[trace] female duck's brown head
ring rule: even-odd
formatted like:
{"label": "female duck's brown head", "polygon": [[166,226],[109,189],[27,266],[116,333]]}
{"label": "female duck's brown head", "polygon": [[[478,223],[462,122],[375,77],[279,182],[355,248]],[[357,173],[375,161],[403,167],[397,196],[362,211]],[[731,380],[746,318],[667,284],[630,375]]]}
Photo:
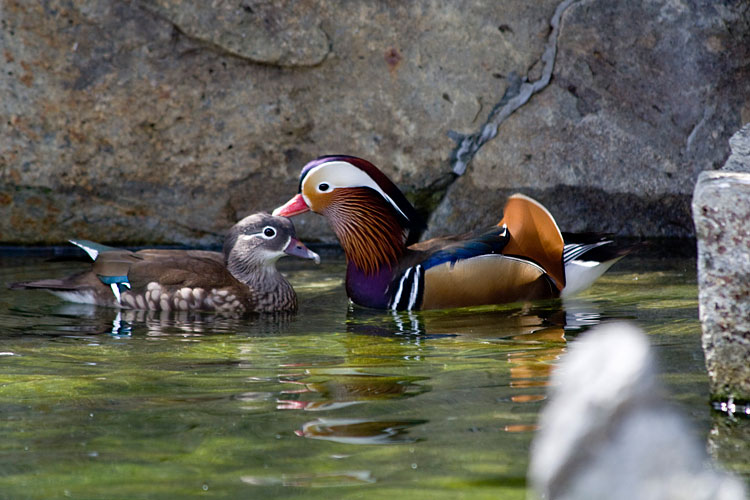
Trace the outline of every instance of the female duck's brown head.
{"label": "female duck's brown head", "polygon": [[326,217],[337,236],[349,260],[366,273],[374,273],[384,266],[394,266],[405,250],[407,238],[422,228],[423,224],[415,209],[393,183],[371,163],[360,158],[341,155],[321,157],[307,164],[302,170],[298,194],[285,204],[274,211],[274,215],[292,216],[310,210]]}
{"label": "female duck's brown head", "polygon": [[247,282],[250,274],[256,273],[260,269],[266,267],[273,267],[278,259],[286,255],[290,255],[313,260],[319,263],[319,256],[305,247],[296,237],[294,226],[288,218],[273,216],[266,213],[257,213],[246,217],[233,226],[225,239],[223,250],[226,265],[230,272],[240,281]]}

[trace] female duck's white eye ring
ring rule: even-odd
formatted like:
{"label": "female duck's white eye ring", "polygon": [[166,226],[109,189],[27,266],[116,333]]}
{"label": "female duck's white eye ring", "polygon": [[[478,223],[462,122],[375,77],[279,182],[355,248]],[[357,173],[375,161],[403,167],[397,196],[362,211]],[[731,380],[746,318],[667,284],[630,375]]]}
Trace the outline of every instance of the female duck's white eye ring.
{"label": "female duck's white eye ring", "polygon": [[328,191],[330,187],[328,183],[323,182],[318,185],[318,189],[320,192],[324,192]]}
{"label": "female duck's white eye ring", "polygon": [[263,238],[267,239],[271,239],[275,237],[276,235],[276,231],[273,227],[269,226],[266,226],[263,230],[261,234]]}

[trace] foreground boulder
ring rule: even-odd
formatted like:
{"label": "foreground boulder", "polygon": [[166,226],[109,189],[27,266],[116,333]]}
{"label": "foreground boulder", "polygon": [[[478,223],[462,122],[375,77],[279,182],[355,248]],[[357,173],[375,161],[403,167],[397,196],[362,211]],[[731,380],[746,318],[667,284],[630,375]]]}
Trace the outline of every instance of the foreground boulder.
{"label": "foreground boulder", "polygon": [[609,324],[592,329],[573,344],[553,375],[549,402],[540,416],[540,428],[532,447],[529,475],[536,494],[545,499],[577,499],[652,500],[669,499],[692,500],[740,500],[745,498],[742,482],[712,468],[705,451],[683,418],[667,405],[658,379],[647,339],[641,331],[627,324]]}

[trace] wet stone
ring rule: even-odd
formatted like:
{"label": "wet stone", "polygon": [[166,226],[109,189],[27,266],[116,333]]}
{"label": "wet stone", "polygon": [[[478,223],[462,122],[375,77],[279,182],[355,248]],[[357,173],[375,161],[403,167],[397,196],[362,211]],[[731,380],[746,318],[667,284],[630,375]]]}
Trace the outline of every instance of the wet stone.
{"label": "wet stone", "polygon": [[702,340],[713,397],[717,399],[733,398],[743,400],[750,400],[750,292],[750,173],[712,171],[701,173],[694,191],[693,211],[698,247],[699,310],[703,333]]}

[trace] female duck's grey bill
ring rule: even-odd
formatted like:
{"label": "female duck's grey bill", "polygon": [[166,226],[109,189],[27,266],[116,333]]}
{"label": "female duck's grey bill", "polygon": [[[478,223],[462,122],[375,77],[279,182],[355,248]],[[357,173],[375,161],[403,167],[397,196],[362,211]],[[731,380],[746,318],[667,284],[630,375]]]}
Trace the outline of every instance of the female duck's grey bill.
{"label": "female duck's grey bill", "polygon": [[284,251],[286,254],[306,259],[310,259],[314,260],[316,264],[320,264],[320,258],[318,254],[308,249],[305,245],[295,238],[291,238]]}

